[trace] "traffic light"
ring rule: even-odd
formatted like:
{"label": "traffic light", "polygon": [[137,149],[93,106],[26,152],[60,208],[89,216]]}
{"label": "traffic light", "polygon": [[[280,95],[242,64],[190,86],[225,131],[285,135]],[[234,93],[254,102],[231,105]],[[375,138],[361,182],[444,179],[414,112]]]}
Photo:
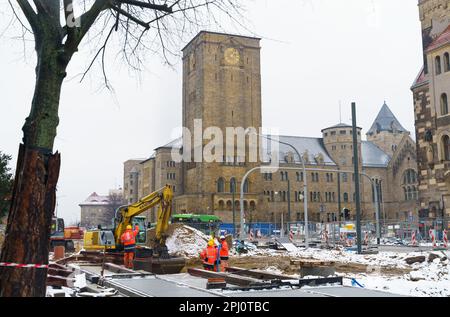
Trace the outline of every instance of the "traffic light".
{"label": "traffic light", "polygon": [[344,219],[345,220],[349,220],[350,218],[350,210],[347,208],[343,208],[342,213],[341,211],[340,217]]}

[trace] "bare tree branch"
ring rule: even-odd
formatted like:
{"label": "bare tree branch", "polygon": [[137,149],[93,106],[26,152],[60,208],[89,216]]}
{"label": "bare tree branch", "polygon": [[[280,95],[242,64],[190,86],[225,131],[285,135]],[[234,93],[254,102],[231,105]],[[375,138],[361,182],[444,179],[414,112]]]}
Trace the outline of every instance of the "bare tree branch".
{"label": "bare tree branch", "polygon": [[34,32],[36,32],[37,29],[39,24],[37,16],[37,14],[27,0],[17,0],[17,2],[22,10],[27,20]]}

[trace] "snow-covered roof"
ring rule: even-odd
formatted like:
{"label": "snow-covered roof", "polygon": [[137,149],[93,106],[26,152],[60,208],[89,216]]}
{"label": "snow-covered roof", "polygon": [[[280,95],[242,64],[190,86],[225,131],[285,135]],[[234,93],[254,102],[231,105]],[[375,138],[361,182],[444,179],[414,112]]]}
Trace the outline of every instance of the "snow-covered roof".
{"label": "snow-covered roof", "polygon": [[155,151],[159,149],[167,148],[172,149],[172,148],[177,149],[181,149],[183,145],[182,137],[180,137],[176,139],[163,146],[161,146],[155,149]]}
{"label": "snow-covered roof", "polygon": [[82,204],[81,202],[80,206],[100,205],[109,205],[110,203],[108,196],[100,195],[99,195],[95,192],[94,191]]}
{"label": "snow-covered roof", "polygon": [[363,167],[387,167],[391,159],[391,157],[382,150],[375,144],[369,141],[363,141],[361,145],[362,157],[362,161]]}
{"label": "snow-covered roof", "polygon": [[[309,164],[317,165],[316,158],[320,155],[323,160],[323,164],[328,165],[336,165],[329,155],[324,146],[322,138],[301,137],[293,136],[268,136],[271,138],[290,144],[303,156],[307,150]],[[280,162],[285,162],[285,157],[290,153],[294,154],[293,158],[296,163],[300,163],[302,161],[291,147],[283,144],[279,144],[279,156]],[[264,162],[270,162],[270,141],[264,141],[263,143],[265,156],[263,159]]]}

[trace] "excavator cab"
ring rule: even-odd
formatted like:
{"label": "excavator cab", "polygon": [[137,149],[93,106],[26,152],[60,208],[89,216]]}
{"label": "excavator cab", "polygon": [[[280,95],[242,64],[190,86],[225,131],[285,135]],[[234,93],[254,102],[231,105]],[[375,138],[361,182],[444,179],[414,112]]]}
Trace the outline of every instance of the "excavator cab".
{"label": "excavator cab", "polygon": [[146,218],[147,217],[134,217],[132,223],[132,225],[133,229],[136,225],[139,227],[139,232],[137,236],[136,237],[136,244],[139,245],[145,245],[147,241],[146,219]]}

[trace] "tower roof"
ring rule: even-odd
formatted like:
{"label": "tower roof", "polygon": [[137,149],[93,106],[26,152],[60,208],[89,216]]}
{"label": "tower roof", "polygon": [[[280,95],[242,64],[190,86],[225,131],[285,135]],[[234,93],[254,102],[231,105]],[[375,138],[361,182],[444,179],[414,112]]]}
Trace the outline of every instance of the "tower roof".
{"label": "tower roof", "polygon": [[441,47],[446,44],[450,43],[450,24],[433,42],[429,45],[426,51],[429,52],[430,52]]}
{"label": "tower roof", "polygon": [[385,102],[367,135],[372,135],[377,134],[384,131],[389,132],[399,132],[404,133],[408,132],[400,123],[388,106]]}

